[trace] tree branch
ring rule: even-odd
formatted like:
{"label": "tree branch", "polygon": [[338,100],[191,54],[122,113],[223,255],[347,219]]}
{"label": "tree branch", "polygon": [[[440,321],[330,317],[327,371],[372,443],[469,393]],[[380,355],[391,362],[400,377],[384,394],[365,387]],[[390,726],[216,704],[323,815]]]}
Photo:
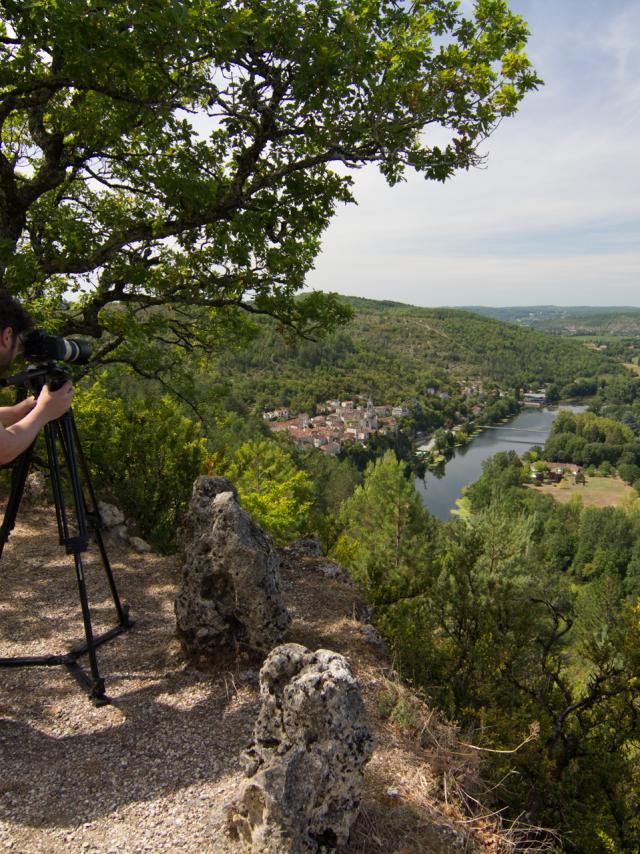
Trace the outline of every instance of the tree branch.
{"label": "tree branch", "polygon": [[101,360],[101,364],[109,364],[114,365],[118,364],[127,366],[144,379],[157,382],[164,388],[177,398],[184,402],[194,413],[202,425],[206,427],[207,422],[195,403],[185,396],[182,392],[171,385],[161,376],[159,372],[152,372],[146,371],[137,364],[133,359],[122,357],[121,358],[107,359]]}

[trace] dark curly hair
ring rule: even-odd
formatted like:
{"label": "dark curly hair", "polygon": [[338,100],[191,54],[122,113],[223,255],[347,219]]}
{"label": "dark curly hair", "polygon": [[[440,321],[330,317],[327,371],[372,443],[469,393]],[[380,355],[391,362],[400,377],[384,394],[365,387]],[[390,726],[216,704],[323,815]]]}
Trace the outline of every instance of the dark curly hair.
{"label": "dark curly hair", "polygon": [[33,320],[29,314],[15,299],[6,289],[0,288],[0,331],[6,328],[12,328],[17,335],[19,335],[29,330],[33,327]]}

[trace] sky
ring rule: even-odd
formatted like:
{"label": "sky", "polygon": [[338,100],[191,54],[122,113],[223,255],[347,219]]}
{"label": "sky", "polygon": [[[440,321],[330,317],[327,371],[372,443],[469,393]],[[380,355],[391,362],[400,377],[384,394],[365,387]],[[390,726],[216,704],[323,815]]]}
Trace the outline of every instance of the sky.
{"label": "sky", "polygon": [[341,207],[325,235],[323,250],[307,282],[314,289],[425,306],[621,305],[640,306],[640,0],[511,0],[510,7],[527,20],[531,34],[527,52],[545,85],[526,97],[515,117],[505,120],[480,151],[488,154],[486,168],[462,172],[443,185],[411,174],[405,184],[390,188],[372,166],[356,173],[355,193],[358,204]]}

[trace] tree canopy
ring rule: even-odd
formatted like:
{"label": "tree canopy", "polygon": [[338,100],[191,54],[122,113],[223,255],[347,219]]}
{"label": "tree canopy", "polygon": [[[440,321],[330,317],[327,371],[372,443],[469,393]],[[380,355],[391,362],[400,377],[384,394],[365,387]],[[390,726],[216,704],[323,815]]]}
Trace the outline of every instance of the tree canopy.
{"label": "tree canopy", "polygon": [[[477,0],[473,16],[465,18],[452,0],[422,0],[404,5],[391,0],[282,0],[278,3],[250,0],[152,0],[143,4],[122,0],[0,0],[0,285],[29,300],[32,308],[63,332],[102,337],[101,356],[125,353],[125,342],[134,327],[178,344],[218,335],[219,320],[255,312],[272,315],[294,331],[311,334],[345,320],[349,310],[330,297],[315,293],[294,300],[319,250],[321,237],[338,204],[352,201],[350,171],[374,162],[392,185],[411,167],[430,179],[443,180],[482,161],[477,147],[539,82],[525,55],[526,23],[501,0]],[[196,320],[189,312],[192,306],[201,307]],[[209,314],[210,324],[202,324],[202,309]]]}
{"label": "tree canopy", "polygon": [[503,815],[531,823],[535,850],[542,850],[550,842],[542,828],[551,827],[562,835],[562,844],[552,850],[629,852],[637,850],[640,788],[638,782],[640,607],[637,596],[640,513],[637,508],[586,507],[577,501],[562,505],[521,485],[521,462],[514,452],[498,454],[485,464],[482,478],[467,490],[467,513],[448,524],[429,518],[391,452],[366,470],[364,482],[342,506],[343,532],[333,552],[348,567],[374,607],[375,620],[392,652],[395,666],[469,733],[469,742],[484,751],[485,797],[490,794]]}

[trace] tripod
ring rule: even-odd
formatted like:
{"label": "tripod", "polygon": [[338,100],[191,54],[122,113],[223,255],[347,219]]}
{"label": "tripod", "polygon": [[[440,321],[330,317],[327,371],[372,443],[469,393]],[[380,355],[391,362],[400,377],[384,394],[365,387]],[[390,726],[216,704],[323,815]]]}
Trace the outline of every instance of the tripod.
{"label": "tripod", "polygon": [[[105,693],[105,683],[99,672],[96,649],[130,628],[133,624],[128,615],[128,607],[121,603],[100,529],[100,518],[95,495],[71,408],[59,418],[44,425],[44,434],[60,544],[65,546],[67,554],[73,555],[86,642],[74,647],[66,654],[0,658],[0,667],[64,666],[88,694],[95,705],[101,706],[111,702]],[[96,540],[117,618],[117,625],[98,636],[94,635],[89,600],[86,586],[82,555],[89,548],[91,532]],[[10,493],[0,531],[0,559],[6,543],[14,527],[34,453],[35,440],[17,459],[13,465]],[[37,394],[48,379],[52,390],[62,385],[70,378],[63,367],[52,362],[1,381],[2,385],[26,386]],[[75,531],[71,532],[65,499],[60,460],[60,451],[67,471],[72,497]],[[84,655],[88,655],[89,673],[78,662]],[[89,497],[88,503],[83,486],[83,482]]]}

